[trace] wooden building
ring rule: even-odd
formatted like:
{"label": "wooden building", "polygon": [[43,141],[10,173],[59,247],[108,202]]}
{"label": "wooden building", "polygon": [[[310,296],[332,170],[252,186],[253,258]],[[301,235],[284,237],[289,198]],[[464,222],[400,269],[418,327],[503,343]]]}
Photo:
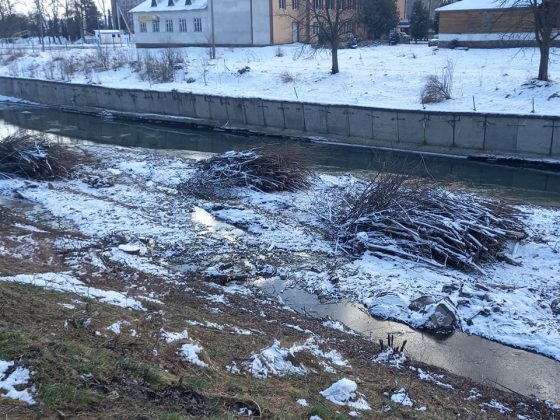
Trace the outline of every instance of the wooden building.
{"label": "wooden building", "polygon": [[439,16],[439,47],[459,47],[492,48],[536,46],[532,10],[520,1],[512,0],[463,0],[435,9]]}

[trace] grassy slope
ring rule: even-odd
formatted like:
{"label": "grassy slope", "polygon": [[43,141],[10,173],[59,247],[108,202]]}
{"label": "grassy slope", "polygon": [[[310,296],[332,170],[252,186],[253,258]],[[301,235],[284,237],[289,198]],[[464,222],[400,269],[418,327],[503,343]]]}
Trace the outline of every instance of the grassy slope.
{"label": "grassy slope", "polygon": [[[412,418],[501,417],[496,410],[481,411],[479,403],[495,398],[522,413],[538,418],[553,418],[546,407],[513,395],[481,387],[467,380],[446,374],[445,382],[453,384],[455,390],[447,390],[419,379],[408,369],[397,370],[371,361],[380,348],[362,338],[323,327],[318,321],[288,311],[266,297],[228,295],[229,305],[210,303],[203,295],[216,292],[216,286],[186,276],[175,284],[116,265],[112,267],[112,274],[96,277],[90,274],[84,261],[82,279],[97,287],[120,291],[130,279],[145,287],[144,294],[155,291],[165,305],[149,304],[146,312],[132,311],[72,295],[46,291],[37,287],[0,282],[0,360],[19,360],[32,369],[38,404],[30,407],[13,400],[0,398],[0,416],[7,418],[33,417],[142,418],[173,419],[195,417],[231,418],[244,406],[259,412],[265,418],[307,418],[315,413],[325,419],[346,418],[350,408],[333,406],[318,393],[342,377],[354,379],[374,410],[364,413],[365,417]],[[321,336],[327,342],[320,347],[337,349],[350,361],[351,368],[339,368],[333,373],[324,373],[315,357],[299,356],[293,362],[316,368],[318,373],[260,380],[245,374],[233,375],[224,368],[234,359],[238,364],[248,359],[252,352],[269,346],[278,338],[283,346],[304,341],[309,335],[284,327],[283,323],[296,324]],[[0,258],[0,275],[69,270],[67,256],[52,247],[53,239],[69,234],[38,223],[32,213],[0,206],[0,237],[9,245],[9,237],[31,235],[40,246],[28,258]],[[181,341],[168,344],[162,339],[161,328],[170,331],[189,330],[189,336],[204,347],[203,359],[209,364],[206,369],[182,361],[177,354]],[[427,412],[420,412],[392,403],[386,394],[397,390],[405,387],[419,404],[428,407]],[[248,336],[187,324],[187,320],[222,323],[259,331]],[[107,331],[107,327],[117,321],[129,321],[119,336]],[[30,233],[15,226],[16,222],[37,226],[47,232]],[[483,395],[478,401],[465,400],[471,388],[477,386]],[[303,408],[295,402],[305,397],[311,405]],[[74,310],[60,304],[74,304]],[[138,332],[137,337],[130,334],[132,328]],[[528,406],[515,406],[523,400]],[[263,310],[267,318],[258,315]]]}

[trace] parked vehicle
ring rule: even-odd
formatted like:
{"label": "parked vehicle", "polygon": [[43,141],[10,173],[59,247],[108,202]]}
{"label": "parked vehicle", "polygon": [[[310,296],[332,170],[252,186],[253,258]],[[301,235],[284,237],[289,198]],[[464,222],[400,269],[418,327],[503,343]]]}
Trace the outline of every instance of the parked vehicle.
{"label": "parked vehicle", "polygon": [[437,35],[432,36],[434,37],[428,40],[428,46],[433,47],[431,46],[435,46],[437,47],[439,43],[439,35],[435,34]]}

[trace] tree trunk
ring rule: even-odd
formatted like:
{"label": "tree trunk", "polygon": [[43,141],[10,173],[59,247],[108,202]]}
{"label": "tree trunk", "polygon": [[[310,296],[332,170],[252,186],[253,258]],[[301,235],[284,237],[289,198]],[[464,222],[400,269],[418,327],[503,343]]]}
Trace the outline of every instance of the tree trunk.
{"label": "tree trunk", "polygon": [[332,65],[331,74],[335,74],[339,73],[338,54],[338,47],[334,46],[331,48],[332,58]]}
{"label": "tree trunk", "polygon": [[549,62],[550,46],[547,44],[542,44],[540,47],[540,63],[539,67],[538,80],[548,81],[548,70]]}

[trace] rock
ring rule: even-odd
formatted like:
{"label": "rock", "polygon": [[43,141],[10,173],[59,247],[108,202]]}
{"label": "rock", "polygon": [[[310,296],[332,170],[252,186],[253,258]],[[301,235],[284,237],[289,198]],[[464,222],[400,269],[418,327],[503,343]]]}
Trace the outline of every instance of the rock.
{"label": "rock", "polygon": [[421,328],[438,335],[447,335],[452,333],[457,327],[457,320],[458,320],[455,308],[451,301],[445,299],[434,305],[430,315],[425,323]]}
{"label": "rock", "polygon": [[409,304],[408,308],[414,311],[427,314],[426,322],[418,328],[440,335],[446,335],[451,333],[457,328],[458,320],[455,307],[449,299],[438,300],[432,296],[426,296],[422,296],[414,300]]}
{"label": "rock", "polygon": [[135,245],[131,244],[122,244],[118,246],[118,249],[124,252],[131,254],[137,255],[140,253],[141,249],[141,248]]}
{"label": "rock", "polygon": [[479,311],[478,315],[484,316],[485,317],[489,317],[491,314],[489,309],[485,308],[480,311]]}
{"label": "rock", "polygon": [[558,299],[553,300],[550,306],[553,314],[557,316],[560,316],[560,298],[556,298]]}
{"label": "rock", "polygon": [[444,293],[449,294],[454,292],[455,291],[459,290],[459,286],[455,284],[448,284],[450,285],[446,285],[442,286],[442,293]]}
{"label": "rock", "polygon": [[419,312],[426,312],[426,307],[432,305],[438,301],[434,298],[435,297],[425,295],[427,296],[422,296],[414,300],[409,304],[408,308],[411,310]]}
{"label": "rock", "polygon": [[454,306],[450,302],[442,301],[437,304],[432,315],[428,318],[428,322],[426,322],[425,327],[436,334],[444,334],[442,335],[451,334],[457,327],[457,317]]}

